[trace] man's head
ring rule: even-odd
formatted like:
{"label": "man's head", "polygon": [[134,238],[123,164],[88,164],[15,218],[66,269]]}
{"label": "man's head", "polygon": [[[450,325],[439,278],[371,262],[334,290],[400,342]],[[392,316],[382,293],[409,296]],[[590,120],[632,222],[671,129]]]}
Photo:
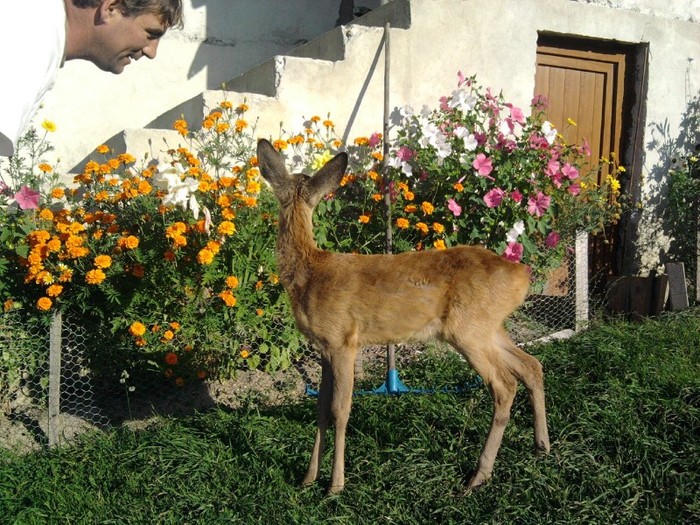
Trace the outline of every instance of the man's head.
{"label": "man's head", "polygon": [[101,69],[115,73],[121,73],[127,64],[144,56],[154,59],[160,39],[169,28],[182,25],[182,0],[67,0],[68,14],[68,26],[67,59],[78,58],[90,60]]}

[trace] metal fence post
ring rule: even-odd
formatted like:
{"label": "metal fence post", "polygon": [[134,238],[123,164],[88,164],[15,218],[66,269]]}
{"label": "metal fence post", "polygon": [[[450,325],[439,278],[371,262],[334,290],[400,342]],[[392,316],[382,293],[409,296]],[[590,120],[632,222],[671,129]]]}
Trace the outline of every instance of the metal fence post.
{"label": "metal fence post", "polygon": [[589,284],[588,251],[588,235],[585,231],[576,233],[575,250],[575,322],[576,332],[587,328],[589,317]]}
{"label": "metal fence post", "polygon": [[48,442],[50,447],[56,446],[59,441],[59,428],[61,383],[61,364],[62,342],[62,313],[58,310],[54,312],[51,320],[49,348],[49,384],[48,407]]}

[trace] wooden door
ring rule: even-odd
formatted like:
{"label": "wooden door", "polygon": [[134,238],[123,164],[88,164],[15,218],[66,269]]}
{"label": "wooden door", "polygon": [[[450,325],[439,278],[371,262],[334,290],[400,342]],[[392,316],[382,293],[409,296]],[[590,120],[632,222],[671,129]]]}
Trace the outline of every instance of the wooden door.
{"label": "wooden door", "polygon": [[[588,141],[591,151],[589,167],[593,169],[601,158],[611,159],[611,155],[621,155],[621,132],[626,53],[604,53],[540,45],[538,49],[535,85],[535,94],[545,96],[549,102],[546,115],[568,143],[580,144],[584,139]],[[597,174],[597,182],[603,180],[610,172],[606,167]]]}
{"label": "wooden door", "polygon": [[[536,73],[534,94],[546,97],[548,101],[546,116],[569,144],[580,144],[586,139],[591,151],[588,166],[582,168],[582,176],[587,172],[591,180],[600,183],[613,171],[604,163],[602,169],[597,169],[601,159],[622,159],[622,145],[623,113],[629,52],[614,45],[592,41],[570,40],[563,38],[541,37],[538,43]],[[617,272],[619,259],[616,252],[619,248],[617,228],[611,227],[591,240],[589,264],[591,277],[603,279],[603,275]]]}

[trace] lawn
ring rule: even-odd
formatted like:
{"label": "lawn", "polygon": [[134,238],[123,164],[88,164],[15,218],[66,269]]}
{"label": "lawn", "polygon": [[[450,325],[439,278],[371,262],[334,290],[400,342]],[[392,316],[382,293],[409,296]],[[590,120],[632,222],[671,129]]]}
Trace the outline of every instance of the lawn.
{"label": "lawn", "polygon": [[[348,437],[345,492],[337,496],[325,496],[330,467],[327,455],[320,484],[300,488],[313,440],[315,412],[311,398],[272,408],[253,403],[235,410],[219,408],[184,418],[161,418],[142,430],[121,429],[87,435],[73,446],[23,455],[0,450],[0,523],[96,523],[183,524],[187,523],[302,524],[554,523],[619,524],[700,522],[700,308],[641,323],[608,321],[570,339],[531,347],[544,364],[552,451],[546,458],[534,455],[530,410],[526,394],[521,387],[490,484],[468,494],[464,489],[490,424],[491,402],[484,388],[455,394],[356,397]],[[460,384],[475,378],[457,359],[435,350],[424,353],[401,369],[404,382],[417,385]]]}

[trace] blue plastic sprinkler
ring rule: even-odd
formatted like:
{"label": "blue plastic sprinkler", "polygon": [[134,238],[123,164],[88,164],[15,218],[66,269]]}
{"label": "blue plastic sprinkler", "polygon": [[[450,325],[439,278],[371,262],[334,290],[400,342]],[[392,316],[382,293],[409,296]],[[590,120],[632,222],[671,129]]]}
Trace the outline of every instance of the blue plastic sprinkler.
{"label": "blue plastic sprinkler", "polygon": [[[393,395],[397,396],[405,393],[422,394],[447,393],[462,393],[469,390],[473,390],[483,386],[483,381],[479,375],[470,383],[456,387],[446,387],[439,389],[411,388],[405,385],[401,380],[395,364],[395,352],[394,345],[389,345],[387,349],[387,362],[388,368],[385,382],[380,386],[373,390],[363,390],[354,392],[353,395]],[[306,384],[306,394],[311,397],[317,397],[319,391]]]}

